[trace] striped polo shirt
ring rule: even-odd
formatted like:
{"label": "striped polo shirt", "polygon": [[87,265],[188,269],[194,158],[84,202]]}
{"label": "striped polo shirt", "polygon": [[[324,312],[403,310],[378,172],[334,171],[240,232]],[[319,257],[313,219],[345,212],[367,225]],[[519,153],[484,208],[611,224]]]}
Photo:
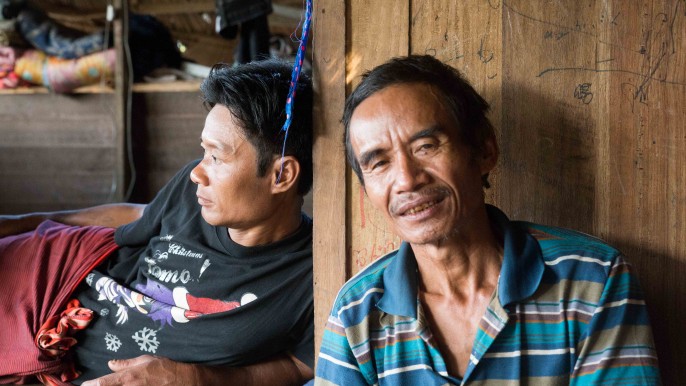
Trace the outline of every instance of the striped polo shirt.
{"label": "striped polo shirt", "polygon": [[535,385],[654,385],[660,383],[658,365],[646,306],[636,278],[620,252],[595,238],[576,232],[524,222],[512,222],[496,207],[488,206],[489,220],[503,235],[504,255],[497,287],[479,326],[465,375],[449,374],[418,299],[417,264],[410,245],[404,242],[398,250],[380,258],[347,282],[338,295],[327,322],[316,371],[315,385],[356,385],[360,384],[403,385],[485,384],[492,385],[530,384]]}

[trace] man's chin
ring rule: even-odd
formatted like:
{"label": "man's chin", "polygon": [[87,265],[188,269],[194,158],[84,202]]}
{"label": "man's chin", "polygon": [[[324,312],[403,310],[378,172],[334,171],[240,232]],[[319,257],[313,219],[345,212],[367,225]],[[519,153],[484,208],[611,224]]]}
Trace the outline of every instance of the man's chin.
{"label": "man's chin", "polygon": [[215,214],[208,210],[204,207],[203,207],[201,211],[201,214],[204,221],[210,225],[214,226],[218,226],[220,225],[220,221],[218,220],[216,216],[212,215]]}

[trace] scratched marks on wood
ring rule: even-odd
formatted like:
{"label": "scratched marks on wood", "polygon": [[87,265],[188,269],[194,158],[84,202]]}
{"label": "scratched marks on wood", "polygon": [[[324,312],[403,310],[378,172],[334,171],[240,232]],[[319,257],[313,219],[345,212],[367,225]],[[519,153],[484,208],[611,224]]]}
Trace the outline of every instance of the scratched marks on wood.
{"label": "scratched marks on wood", "polygon": [[499,49],[501,42],[501,5],[499,0],[495,0],[476,2],[448,2],[440,0],[416,0],[412,1],[411,46],[412,53],[431,55],[461,70],[479,75],[474,77],[478,82],[496,79],[500,71]]}
{"label": "scratched marks on wood", "polygon": [[363,187],[359,186],[358,193],[359,207],[358,205],[359,212],[352,217],[356,220],[351,230],[352,241],[348,247],[348,255],[351,262],[351,273],[354,274],[378,258],[398,248],[400,245],[401,240],[390,231],[384,216],[380,213],[369,203],[365,193]]}
{"label": "scratched marks on wood", "polygon": [[[521,22],[539,26],[544,44],[552,44],[553,53],[565,49],[573,52],[581,44],[590,44],[607,47],[596,51],[593,60],[575,57],[560,63],[556,62],[560,55],[540,64],[536,77],[554,76],[558,73],[576,73],[578,77],[590,73],[604,73],[621,76],[623,80],[615,91],[622,96],[622,100],[630,103],[633,112],[638,103],[646,105],[650,102],[649,92],[653,84],[686,88],[686,73],[681,66],[675,64],[683,54],[676,42],[686,31],[686,1],[667,2],[661,7],[636,6],[637,2],[621,2],[605,3],[595,14],[572,19],[558,16],[570,16],[553,7],[564,8],[564,3],[549,2],[546,7],[533,8],[525,1],[508,1],[502,5],[511,17],[518,17]],[[602,51],[610,53],[608,57],[596,57]],[[573,96],[586,102],[588,97],[578,98],[576,91]]]}

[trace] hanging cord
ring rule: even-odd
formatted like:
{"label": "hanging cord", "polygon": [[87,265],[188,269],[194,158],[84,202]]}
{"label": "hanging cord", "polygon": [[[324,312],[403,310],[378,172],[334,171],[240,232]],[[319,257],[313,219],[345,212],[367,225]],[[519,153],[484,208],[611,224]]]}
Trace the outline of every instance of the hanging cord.
{"label": "hanging cord", "polygon": [[[306,0],[305,20],[302,23],[301,37],[295,41],[299,41],[299,45],[295,60],[288,94],[286,102],[286,119],[281,130],[284,132],[284,137],[281,158],[281,163],[279,175],[277,179],[277,183],[279,182],[283,171],[283,162],[285,155],[286,147],[286,143],[292,119],[292,107],[295,100],[296,92],[296,88],[302,68],[307,44],[312,13],[312,0]],[[297,28],[293,35],[297,33]]]}

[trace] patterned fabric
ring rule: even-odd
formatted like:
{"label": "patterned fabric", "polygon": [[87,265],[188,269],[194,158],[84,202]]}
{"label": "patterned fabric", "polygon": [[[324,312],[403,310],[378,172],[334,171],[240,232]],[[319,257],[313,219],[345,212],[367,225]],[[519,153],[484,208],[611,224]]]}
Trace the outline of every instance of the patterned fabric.
{"label": "patterned fabric", "polygon": [[27,50],[21,57],[17,58],[14,71],[24,80],[33,84],[46,86],[56,92],[64,93],[72,91],[78,87],[98,83],[103,79],[108,80],[112,78],[114,73],[116,54],[114,49],[107,50],[84,56],[78,59],[63,59],[47,56],[39,50]]}
{"label": "patterned fabric", "polygon": [[404,242],[399,250],[382,257],[353,278],[341,289],[328,320],[320,351],[315,384],[322,385],[336,384],[343,385],[373,384],[386,385],[507,384],[560,385],[630,384],[651,385],[660,383],[656,355],[646,307],[637,280],[620,252],[592,237],[571,231],[523,222],[511,222],[496,208],[488,207],[489,219],[504,235],[504,257],[498,284],[477,331],[468,367],[462,379],[448,373],[444,360],[433,337],[417,295],[417,264],[410,246]]}
{"label": "patterned fabric", "polygon": [[51,19],[43,12],[26,6],[19,14],[16,21],[17,30],[32,46],[48,55],[66,59],[76,59],[94,53],[101,51],[107,46],[104,33],[100,32],[91,34],[87,34],[67,27]]}
{"label": "patterned fabric", "polygon": [[312,273],[312,221],[303,214],[301,226],[292,234],[276,242],[250,247],[243,246],[232,240],[226,227],[209,225],[203,218],[197,196],[197,187],[189,177],[191,170],[199,163],[198,159],[182,168],[147,206],[141,218],[116,229],[115,240],[120,247],[107,261],[89,274],[77,295],[83,306],[94,311],[95,317],[90,326],[76,335],[79,342],[74,351],[74,358],[81,375],[74,383],[78,384],[110,373],[108,360],[131,358],[146,354],[155,355],[182,362],[215,365],[243,366],[255,363],[288,351],[304,363],[314,366],[314,327]]}
{"label": "patterned fabric", "polygon": [[18,87],[24,83],[14,71],[16,57],[21,55],[22,50],[19,50],[12,47],[4,46],[0,45],[0,89],[13,89]]}

